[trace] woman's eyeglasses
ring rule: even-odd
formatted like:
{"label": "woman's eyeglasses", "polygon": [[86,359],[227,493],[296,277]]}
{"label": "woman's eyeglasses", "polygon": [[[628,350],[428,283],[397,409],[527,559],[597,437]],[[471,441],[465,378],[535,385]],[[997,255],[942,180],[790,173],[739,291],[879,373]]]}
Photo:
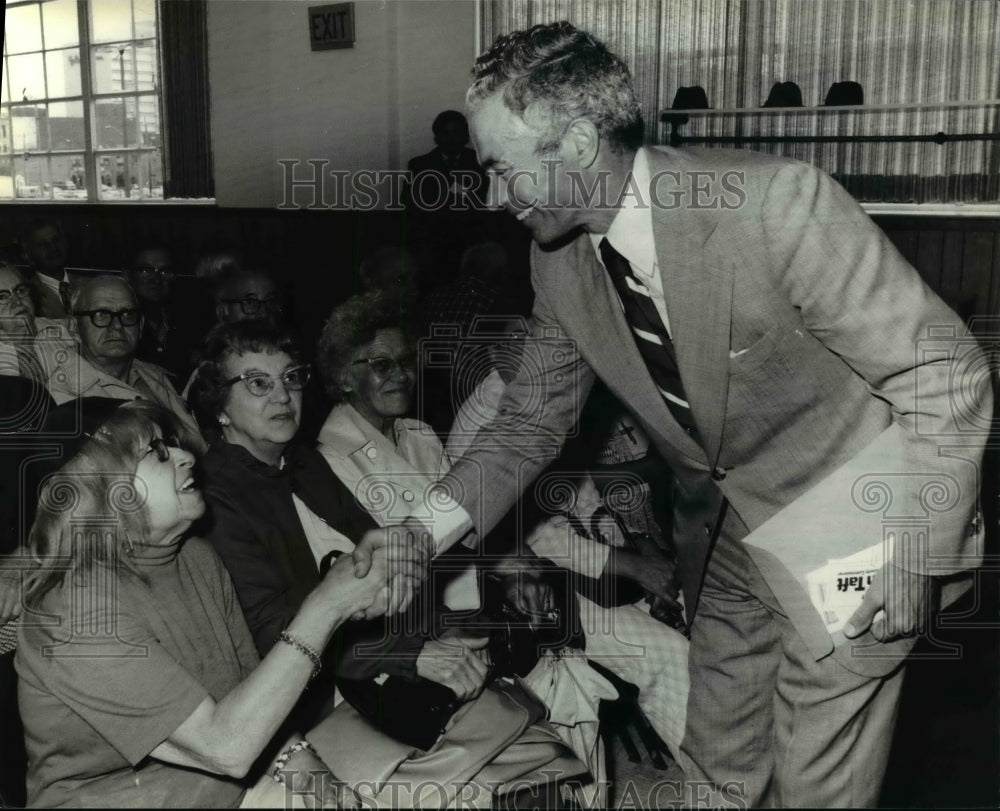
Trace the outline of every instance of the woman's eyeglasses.
{"label": "woman's eyeglasses", "polygon": [[74,316],[88,316],[95,327],[102,328],[109,327],[116,318],[122,327],[129,327],[137,325],[141,318],[141,310],[132,308],[118,311],[113,311],[105,309],[81,310],[74,312]]}
{"label": "woman's eyeglasses", "polygon": [[0,306],[5,306],[11,303],[12,299],[16,297],[20,299],[25,299],[30,296],[31,290],[29,285],[23,283],[17,285],[12,289],[0,290]]}
{"label": "woman's eyeglasses", "polygon": [[276,380],[280,380],[287,391],[301,391],[309,381],[311,376],[311,368],[307,365],[301,365],[289,369],[276,377],[262,372],[246,372],[242,374],[224,382],[224,386],[230,386],[242,380],[249,394],[260,397],[269,394],[274,388]]}
{"label": "woman's eyeglasses", "polygon": [[415,371],[417,363],[417,356],[414,352],[400,358],[392,358],[385,356],[380,356],[358,359],[352,365],[367,364],[372,373],[381,378],[387,378],[396,371],[404,373]]}
{"label": "woman's eyeglasses", "polygon": [[282,301],[276,298],[261,299],[252,296],[240,299],[221,299],[221,303],[234,304],[238,304],[243,314],[249,316],[256,316],[261,314],[266,311],[276,315],[280,315],[285,311],[285,306]]}
{"label": "woman's eyeglasses", "polygon": [[170,459],[170,448],[181,448],[179,439],[174,435],[168,435],[164,437],[153,437],[150,441],[148,446],[150,452],[154,452],[159,462],[165,462]]}

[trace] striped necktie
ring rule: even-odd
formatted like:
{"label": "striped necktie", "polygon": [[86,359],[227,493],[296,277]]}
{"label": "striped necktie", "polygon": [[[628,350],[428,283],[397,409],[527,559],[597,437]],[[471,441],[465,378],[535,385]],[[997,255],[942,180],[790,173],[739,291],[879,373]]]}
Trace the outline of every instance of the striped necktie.
{"label": "striped necktie", "polygon": [[693,434],[695,428],[690,409],[682,384],[672,341],[655,306],[648,289],[634,274],[628,261],[612,247],[609,241],[604,237],[599,246],[602,259],[621,301],[626,319],[630,327],[637,347],[655,384],[674,417],[689,434]]}

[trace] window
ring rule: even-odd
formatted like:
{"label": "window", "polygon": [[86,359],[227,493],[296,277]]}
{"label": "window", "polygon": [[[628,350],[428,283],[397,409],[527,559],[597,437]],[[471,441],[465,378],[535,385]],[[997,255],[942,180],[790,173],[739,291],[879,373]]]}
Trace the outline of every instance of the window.
{"label": "window", "polygon": [[163,198],[164,172],[157,0],[26,0],[6,3],[0,119],[0,199],[111,200],[138,201]]}

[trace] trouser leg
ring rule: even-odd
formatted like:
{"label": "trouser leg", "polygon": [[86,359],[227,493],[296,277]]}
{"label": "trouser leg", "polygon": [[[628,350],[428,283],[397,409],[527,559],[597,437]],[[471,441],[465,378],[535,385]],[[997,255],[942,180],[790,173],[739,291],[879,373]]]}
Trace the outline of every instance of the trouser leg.
{"label": "trouser leg", "polygon": [[782,807],[869,807],[877,804],[891,746],[904,670],[902,666],[883,679],[853,674],[830,656],[817,662],[810,655],[800,637],[791,629],[785,636],[784,654],[774,695],[775,741],[775,772],[773,804]]}
{"label": "trouser leg", "polygon": [[861,676],[846,669],[832,655],[816,662],[746,553],[738,545],[722,540],[712,554],[692,631],[690,657],[691,690],[686,730],[679,761],[690,779],[711,781],[722,789],[723,800],[734,797],[734,786],[747,806],[770,805],[789,807],[869,806],[876,804],[889,754],[903,674],[902,666],[884,678]]}
{"label": "trouser leg", "polygon": [[691,687],[687,708],[687,724],[678,760],[689,781],[713,782],[725,797],[750,806],[758,804],[769,789],[774,766],[773,737],[773,693],[782,654],[780,632],[768,608],[751,590],[747,567],[749,560],[740,549],[726,549],[721,543],[712,552],[691,631],[689,670]]}

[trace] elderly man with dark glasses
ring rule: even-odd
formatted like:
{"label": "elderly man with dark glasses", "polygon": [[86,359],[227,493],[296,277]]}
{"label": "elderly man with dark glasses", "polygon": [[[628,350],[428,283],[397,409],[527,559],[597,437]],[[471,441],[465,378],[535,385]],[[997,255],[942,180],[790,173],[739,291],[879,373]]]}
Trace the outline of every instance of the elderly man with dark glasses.
{"label": "elderly man with dark glasses", "polygon": [[128,283],[116,276],[101,276],[87,281],[72,297],[68,331],[79,340],[78,347],[42,344],[38,347],[46,372],[49,391],[57,404],[81,397],[101,397],[125,400],[139,399],[152,400],[167,408],[197,434],[196,423],[172,385],[164,369],[135,357],[144,320],[135,293]]}

